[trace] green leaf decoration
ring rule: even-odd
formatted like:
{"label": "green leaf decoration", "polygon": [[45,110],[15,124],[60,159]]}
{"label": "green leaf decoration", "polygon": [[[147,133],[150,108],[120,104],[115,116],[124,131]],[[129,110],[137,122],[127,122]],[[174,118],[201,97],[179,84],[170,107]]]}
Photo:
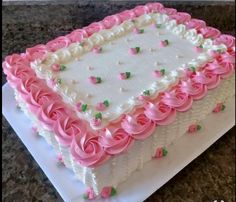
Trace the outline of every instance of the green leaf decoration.
{"label": "green leaf decoration", "polygon": [[102,103],[107,107],[109,106],[109,102],[110,101],[106,100]]}
{"label": "green leaf decoration", "polygon": [[126,78],[130,78],[131,77],[131,73],[129,72],[125,72],[126,76]]}
{"label": "green leaf decoration", "polygon": [[66,66],[64,65],[60,65],[60,71],[64,71],[66,68]]}
{"label": "green leaf decoration", "polygon": [[163,26],[160,24],[156,24],[156,28],[161,28]]}
{"label": "green leaf decoration", "polygon": [[203,45],[201,45],[198,47],[203,49]]}
{"label": "green leaf decoration", "polygon": [[194,72],[196,72],[196,68],[193,66],[191,66],[190,69]]}
{"label": "green leaf decoration", "polygon": [[84,194],[83,197],[83,199],[87,200],[88,198],[87,194]]}
{"label": "green leaf decoration", "polygon": [[97,83],[101,83],[102,81],[101,77],[96,77],[96,81]]}
{"label": "green leaf decoration", "polygon": [[57,84],[61,84],[62,83],[62,79],[60,78],[57,79]]}
{"label": "green leaf decoration", "polygon": [[197,130],[200,130],[202,127],[199,125],[197,125]]}
{"label": "green leaf decoration", "polygon": [[113,187],[112,188],[110,196],[115,196],[117,193],[116,189]]}
{"label": "green leaf decoration", "polygon": [[87,104],[82,104],[81,108],[82,112],[85,112],[87,109]]}
{"label": "green leaf decoration", "polygon": [[166,156],[168,152],[165,147],[164,149],[163,147],[163,156]]}
{"label": "green leaf decoration", "polygon": [[95,114],[95,119],[102,119],[102,115],[99,111],[99,113]]}
{"label": "green leaf decoration", "polygon": [[141,49],[139,48],[141,47],[135,47],[137,53],[139,53]]}
{"label": "green leaf decoration", "polygon": [[142,93],[146,96],[150,96],[150,91],[148,90],[146,90]]}
{"label": "green leaf decoration", "polygon": [[169,45],[169,41],[168,40],[164,40],[164,42],[168,45]]}
{"label": "green leaf decoration", "polygon": [[165,76],[165,69],[161,69],[160,71],[163,77],[164,74]]}
{"label": "green leaf decoration", "polygon": [[222,106],[221,110],[223,111],[226,107],[227,106],[223,105]]}
{"label": "green leaf decoration", "polygon": [[140,33],[144,33],[144,29],[140,29],[139,32]]}

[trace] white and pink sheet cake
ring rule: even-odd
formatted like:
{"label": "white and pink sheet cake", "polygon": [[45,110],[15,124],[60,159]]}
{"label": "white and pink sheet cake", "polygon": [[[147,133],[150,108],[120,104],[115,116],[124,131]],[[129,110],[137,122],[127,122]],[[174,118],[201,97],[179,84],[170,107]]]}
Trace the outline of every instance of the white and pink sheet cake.
{"label": "white and pink sheet cake", "polygon": [[75,30],[66,36],[61,36],[49,42],[26,49],[25,53],[11,55],[6,57],[3,66],[8,82],[15,92],[15,97],[20,107],[33,123],[36,130],[55,149],[64,165],[73,171],[75,176],[89,188],[84,198],[92,199],[100,195],[105,198],[115,195],[117,186],[128,178],[135,170],[140,169],[150,160],[156,160],[167,155],[169,145],[186,133],[196,133],[201,127],[200,123],[209,113],[222,111],[225,107],[224,102],[234,96],[235,68],[235,37],[223,34],[218,30],[207,25],[204,21],[192,18],[188,13],[178,12],[174,9],[165,7],[159,3],[149,3],[105,18],[99,22],[95,22],[84,28]]}

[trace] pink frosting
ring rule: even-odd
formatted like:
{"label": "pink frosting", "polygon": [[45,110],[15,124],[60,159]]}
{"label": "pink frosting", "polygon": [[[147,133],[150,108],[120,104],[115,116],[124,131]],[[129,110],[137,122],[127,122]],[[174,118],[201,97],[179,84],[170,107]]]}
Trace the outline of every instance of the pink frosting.
{"label": "pink frosting", "polygon": [[39,108],[48,102],[49,102],[52,100],[61,100],[60,96],[57,94],[53,92],[45,85],[40,85],[42,86],[34,86],[30,87],[30,91],[28,96],[26,99],[26,101],[31,111],[35,113],[37,112]]}
{"label": "pink frosting", "polygon": [[54,52],[59,49],[67,47],[71,42],[69,38],[64,36],[61,36],[51,41],[46,44],[47,48],[51,51]]}
{"label": "pink frosting", "polygon": [[74,31],[67,35],[66,36],[72,43],[77,42],[81,42],[84,38],[88,37],[87,32],[85,30],[81,29],[78,29],[74,30]]}
{"label": "pink frosting", "polygon": [[123,21],[135,18],[136,16],[133,10],[126,10],[120,13],[118,13],[119,16],[122,21],[123,23]]}
{"label": "pink frosting", "polygon": [[214,39],[220,36],[221,32],[217,29],[212,27],[203,27],[205,28],[201,28],[200,31],[204,38],[212,38]]}
{"label": "pink frosting", "polygon": [[22,81],[22,79],[28,79],[35,76],[35,72],[27,66],[24,64],[20,64],[22,65],[16,65],[16,66],[11,68],[6,71],[7,73],[7,78],[8,82],[12,87],[16,87],[21,85]]}
{"label": "pink frosting", "polygon": [[146,5],[149,9],[150,12],[158,12],[165,7],[160,3],[147,3]]}
{"label": "pink frosting", "polygon": [[191,19],[190,21],[186,22],[186,25],[188,29],[196,29],[198,32],[201,28],[205,28],[206,26],[206,25],[205,21],[197,19]]}
{"label": "pink frosting", "polygon": [[53,127],[53,131],[55,132],[57,140],[63,145],[66,146],[70,146],[74,136],[77,135],[81,135],[86,133],[86,125],[83,121],[78,119],[77,117],[73,117],[66,115],[61,115],[58,120],[57,119]]}
{"label": "pink frosting", "polygon": [[105,17],[102,21],[103,25],[106,29],[109,29],[116,25],[119,25],[121,22],[121,17],[120,19],[119,15],[113,15]]}
{"label": "pink frosting", "polygon": [[105,104],[102,102],[100,102],[96,104],[96,109],[99,111],[104,111],[106,108]]}
{"label": "pink frosting", "polygon": [[98,140],[98,136],[90,132],[85,133],[87,134],[77,135],[75,136],[72,141],[71,148],[71,153],[73,157],[74,157],[76,161],[83,166],[90,167],[94,167],[99,165],[110,158],[111,157],[107,154],[105,152],[100,144]]}
{"label": "pink frosting", "polygon": [[41,106],[37,112],[37,117],[42,124],[49,129],[51,129],[55,122],[62,116],[66,115],[70,115],[74,114],[64,103],[60,101],[50,100]]}
{"label": "pink frosting", "polygon": [[44,60],[48,51],[46,46],[41,44],[40,44],[38,45],[37,45],[31,48],[27,48],[26,50],[26,54],[27,58],[31,61],[33,61],[37,59]]}
{"label": "pink frosting", "polygon": [[147,118],[145,114],[141,113],[137,113],[137,114],[132,116],[126,115],[126,117],[122,120],[121,125],[121,126],[127,133],[135,139],[142,140],[148,137],[154,132],[155,128],[155,123],[151,120]]}
{"label": "pink frosting", "polygon": [[178,89],[174,89],[174,90],[167,92],[166,91],[162,97],[162,102],[167,105],[174,108],[178,111],[182,112],[186,111],[191,108],[192,104],[192,97],[190,96],[186,93],[182,92]]}
{"label": "pink frosting", "polygon": [[147,13],[149,13],[149,7],[145,5],[143,6],[136,6],[133,10],[135,14],[137,17]]}
{"label": "pink frosting", "polygon": [[171,123],[175,120],[176,116],[176,110],[165,104],[161,102],[160,102],[156,104],[151,103],[147,103],[149,104],[145,106],[145,110],[144,112],[147,117],[152,120],[155,121],[156,124],[161,125],[167,125]]}
{"label": "pink frosting", "polygon": [[17,84],[19,85],[17,86],[16,87],[18,91],[21,95],[23,98],[23,99],[27,100],[28,97],[31,92],[32,88],[37,88],[37,86],[40,86],[40,88],[44,88],[45,87],[45,83],[41,80],[36,78],[37,77],[25,77],[27,78],[22,78],[21,82]]}
{"label": "pink frosting", "polygon": [[104,29],[104,26],[102,22],[95,22],[93,23],[88,26],[82,29],[85,30],[88,36],[90,36],[95,33],[100,31],[100,30]]}
{"label": "pink frosting", "polygon": [[185,94],[191,95],[194,100],[198,100],[203,98],[207,93],[207,88],[204,84],[198,83],[195,82],[190,79],[186,80],[188,81],[181,81],[180,85],[179,86],[182,92],[187,93]]}
{"label": "pink frosting", "polygon": [[178,12],[172,15],[170,15],[170,18],[176,20],[176,21],[178,24],[187,22],[188,21],[192,18],[191,17],[188,13],[182,12]]}
{"label": "pink frosting", "polygon": [[114,155],[119,154],[125,151],[132,145],[133,141],[133,139],[124,129],[116,127],[110,130],[109,129],[105,129],[105,130],[101,132],[101,136],[99,137],[99,141],[101,145],[105,150],[107,154]]}
{"label": "pink frosting", "polygon": [[197,82],[195,83],[200,83],[206,85],[208,89],[212,89],[218,86],[220,82],[220,78],[219,76],[214,74],[213,72],[208,70],[203,70],[205,71],[197,72],[196,73],[193,77],[193,81]]}
{"label": "pink frosting", "polygon": [[217,38],[214,40],[214,44],[217,45],[224,44],[228,47],[226,48],[230,48],[234,46],[235,46],[235,37],[231,36],[232,35],[228,35],[222,34],[224,35],[221,35]]}
{"label": "pink frosting", "polygon": [[169,15],[173,15],[177,13],[177,10],[173,8],[162,8],[164,9],[160,9],[160,13],[161,13]]}
{"label": "pink frosting", "polygon": [[220,75],[221,78],[226,78],[230,76],[234,71],[234,64],[230,62],[226,61],[228,60],[226,58],[225,60],[217,61],[216,60],[213,62],[206,65],[206,69],[211,71],[213,74]]}

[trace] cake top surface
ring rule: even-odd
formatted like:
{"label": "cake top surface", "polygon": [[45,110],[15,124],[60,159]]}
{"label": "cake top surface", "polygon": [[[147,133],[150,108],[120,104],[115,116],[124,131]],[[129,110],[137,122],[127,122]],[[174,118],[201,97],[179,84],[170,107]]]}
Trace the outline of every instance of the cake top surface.
{"label": "cake top surface", "polygon": [[[45,45],[40,44],[19,55],[15,54],[6,58],[3,64],[3,68],[9,83],[12,87],[17,89],[29,107],[46,129],[54,131],[57,138],[62,144],[71,147],[72,155],[84,166],[97,166],[104,162],[112,155],[121,153],[131,146],[134,140],[142,140],[150,136],[158,125],[167,125],[174,121],[177,112],[184,112],[190,109],[193,101],[201,99],[207,94],[207,90],[217,87],[221,80],[232,74],[234,70],[235,38],[228,35],[221,35],[220,31],[214,28],[206,26],[204,20],[192,19],[189,14],[163,7],[161,3],[151,3],[107,17],[102,21],[93,23],[82,29],[78,29],[67,35],[59,37],[49,42]],[[96,150],[90,152],[92,148]]]}

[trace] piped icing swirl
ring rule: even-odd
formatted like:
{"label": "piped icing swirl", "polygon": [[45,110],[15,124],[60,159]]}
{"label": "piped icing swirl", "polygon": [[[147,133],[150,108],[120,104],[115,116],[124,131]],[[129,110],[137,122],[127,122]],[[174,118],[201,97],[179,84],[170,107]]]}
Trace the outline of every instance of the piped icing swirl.
{"label": "piped icing swirl", "polygon": [[178,12],[169,16],[171,17],[169,18],[176,20],[177,24],[182,24],[190,20],[191,18],[191,17],[188,13],[182,12]]}
{"label": "piped icing swirl", "polygon": [[105,152],[111,155],[114,155],[119,154],[125,151],[132,145],[133,141],[133,139],[124,129],[120,128],[117,126],[116,128],[108,129],[103,130],[100,135],[99,140],[100,143],[105,150]]}
{"label": "piped icing swirl", "polygon": [[212,38],[214,39],[220,36],[221,32],[217,29],[212,27],[207,26],[209,27],[200,28],[202,29],[199,30],[200,32],[204,37],[205,38]]}
{"label": "piped icing swirl", "polygon": [[138,112],[135,113],[135,114],[131,116],[127,115],[126,116],[122,121],[121,123],[121,127],[131,136],[135,139],[142,140],[148,137],[154,132],[155,128],[155,123],[151,120],[147,118],[145,114]]}
{"label": "piped icing swirl", "polygon": [[49,50],[53,52],[54,52],[59,49],[67,47],[70,43],[71,42],[69,38],[65,36],[61,36],[53,40],[48,42],[46,45]]}
{"label": "piped icing swirl", "polygon": [[235,46],[235,37],[234,37],[230,35],[223,34],[221,35],[217,38],[214,40],[214,43],[215,45],[219,45],[223,43],[224,44],[228,47],[226,48],[230,48]]}
{"label": "piped icing swirl", "polygon": [[57,119],[53,127],[53,131],[55,132],[57,140],[63,145],[66,146],[70,146],[74,136],[78,135],[82,135],[86,133],[86,127],[85,123],[80,120],[76,117],[69,116],[63,115],[64,116],[60,116],[58,120]]}
{"label": "piped icing swirl", "polygon": [[96,135],[89,131],[90,132],[84,133],[86,134],[77,135],[73,138],[70,149],[71,153],[74,158],[80,165],[88,167],[95,167],[101,164],[110,158],[110,154],[109,156],[103,149],[98,140],[99,136]]}
{"label": "piped icing swirl", "polygon": [[37,59],[37,60],[41,60],[45,59],[46,55],[48,51],[46,46],[41,44],[40,44],[38,45],[37,45],[31,48],[27,48],[26,50],[26,54],[27,58],[31,61],[33,61]]}
{"label": "piped icing swirl", "polygon": [[185,23],[187,28],[190,29],[194,29],[198,31],[202,28],[205,28],[206,26],[206,25],[205,21],[197,19],[192,18],[192,19],[186,22]]}

